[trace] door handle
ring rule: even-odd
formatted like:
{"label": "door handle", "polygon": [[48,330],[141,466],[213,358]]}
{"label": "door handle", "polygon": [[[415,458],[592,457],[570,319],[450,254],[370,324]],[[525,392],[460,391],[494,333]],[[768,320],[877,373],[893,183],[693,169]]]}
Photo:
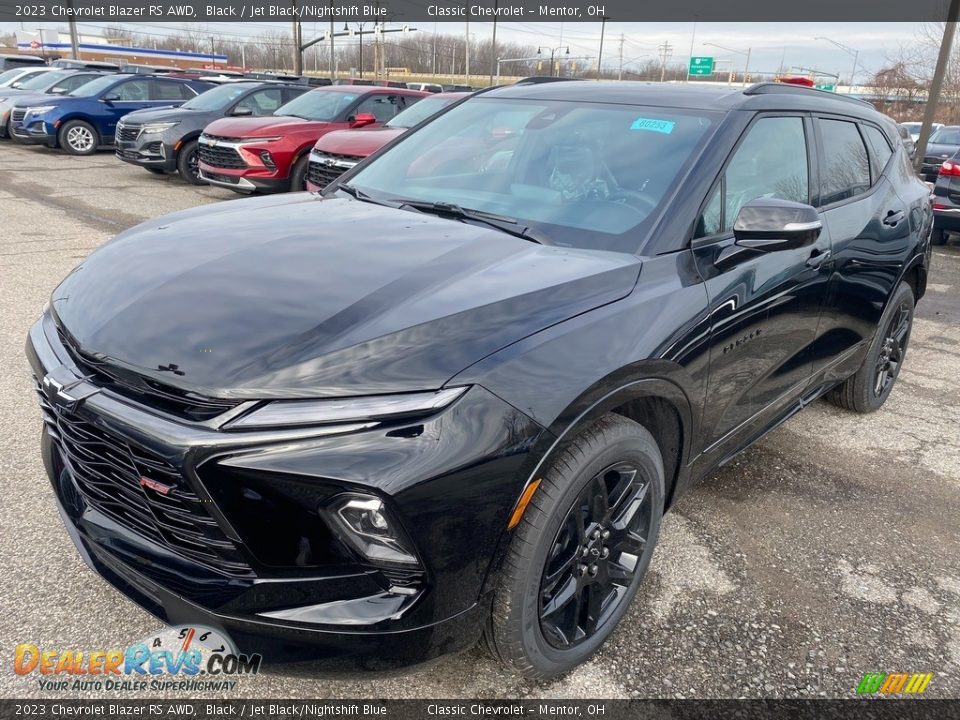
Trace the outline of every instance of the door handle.
{"label": "door handle", "polygon": [[821,267],[832,255],[831,250],[827,249],[815,250],[813,252],[806,262],[807,267],[814,269]]}
{"label": "door handle", "polygon": [[892,227],[894,227],[900,223],[905,217],[905,212],[901,210],[893,211],[895,210],[890,210],[883,219],[883,224]]}

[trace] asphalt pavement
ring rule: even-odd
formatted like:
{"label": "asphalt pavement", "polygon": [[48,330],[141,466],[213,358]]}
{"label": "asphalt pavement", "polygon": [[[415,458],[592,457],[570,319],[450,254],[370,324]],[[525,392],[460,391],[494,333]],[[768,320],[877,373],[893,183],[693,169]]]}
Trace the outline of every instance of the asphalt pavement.
{"label": "asphalt pavement", "polygon": [[[649,574],[627,616],[602,650],[582,667],[551,683],[531,683],[503,671],[479,648],[401,676],[330,679],[279,668],[242,681],[228,696],[259,698],[592,698],[851,697],[864,672],[933,672],[929,697],[960,697],[960,244],[936,250],[927,296],[921,301],[905,366],[893,394],[880,412],[859,417],[818,401],[693,489],[666,519]],[[40,690],[35,677],[17,677],[12,670],[13,647],[24,641],[59,650],[122,647],[158,629],[158,622],[112,589],[84,566],[61,524],[39,457],[40,418],[23,349],[26,334],[57,282],[87,254],[116,233],[149,217],[206,203],[238,200],[227,190],[191,187],[174,177],[156,177],[116,160],[109,151],[82,158],[0,142],[0,456],[6,469],[0,498],[0,658],[0,697],[65,697]]]}

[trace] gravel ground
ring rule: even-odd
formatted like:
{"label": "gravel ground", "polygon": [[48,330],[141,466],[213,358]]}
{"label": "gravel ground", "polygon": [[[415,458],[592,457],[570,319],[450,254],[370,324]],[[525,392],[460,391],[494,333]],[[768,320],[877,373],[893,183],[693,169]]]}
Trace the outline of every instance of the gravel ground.
{"label": "gravel ground", "polygon": [[[864,671],[934,672],[927,696],[960,698],[960,246],[937,249],[928,293],[919,306],[908,359],[896,390],[882,410],[864,418],[817,402],[692,490],[666,519],[649,574],[627,617],[600,653],[573,673],[549,683],[533,684],[501,671],[479,648],[402,676],[324,679],[280,669],[242,680],[230,697],[528,698],[721,697],[850,697]],[[23,350],[25,335],[55,285],[80,259],[118,231],[151,216],[205,203],[235,200],[228,190],[190,187],[173,177],[159,178],[117,161],[109,152],[83,159],[0,143],[0,363],[0,397],[0,455],[8,471],[0,512],[0,650],[10,659],[17,642],[76,650],[123,645],[157,629],[157,622],[104,583],[81,562],[59,520],[38,453],[39,420]],[[17,678],[8,664],[0,673],[0,697],[42,696],[35,679]]]}

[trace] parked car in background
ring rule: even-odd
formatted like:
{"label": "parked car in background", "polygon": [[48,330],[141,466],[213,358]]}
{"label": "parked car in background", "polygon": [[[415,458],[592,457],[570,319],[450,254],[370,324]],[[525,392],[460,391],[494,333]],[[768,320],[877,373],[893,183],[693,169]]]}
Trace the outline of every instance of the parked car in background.
{"label": "parked car in background", "polygon": [[942,163],[952,157],[960,148],[960,126],[943,126],[931,135],[928,142],[921,166],[921,175],[926,181],[936,182]]}
{"label": "parked car in background", "polygon": [[241,193],[304,190],[310,150],[320,137],[334,130],[361,127],[388,120],[429,94],[412,90],[372,86],[337,85],[315,89],[301,95],[276,111],[272,118],[226,118],[215,121],[206,128],[200,138],[198,147],[200,177],[206,181]]}
{"label": "parked car in background", "polygon": [[121,68],[118,64],[104,61],[98,61],[71,59],[59,59],[51,62],[52,67],[67,69],[77,69],[100,70],[116,72],[120,72]]}
{"label": "parked car in background", "polygon": [[178,106],[214,86],[201,81],[127,74],[106,75],[86,84],[64,96],[45,96],[43,100],[21,100],[16,102],[11,112],[11,131],[14,138],[25,143],[59,147],[70,154],[87,155],[94,153],[99,146],[112,144],[118,121],[129,113],[139,109]]}
{"label": "parked car in background", "polygon": [[127,63],[121,68],[121,72],[133,74],[144,74],[148,75],[155,74],[163,74],[176,73],[181,71],[180,69],[172,66],[165,66],[142,64]]}
{"label": "parked car in background", "polygon": [[7,89],[19,89],[24,83],[41,74],[52,72],[55,69],[44,65],[38,66],[29,65],[31,66],[22,66],[15,67],[0,73],[0,91]]}
{"label": "parked car in background", "polygon": [[442,85],[436,83],[411,82],[405,84],[410,89],[411,89],[433,93],[440,93],[444,91]]}
{"label": "parked car in background", "polygon": [[[30,96],[41,95],[64,95],[107,73],[100,71],[58,70],[54,72],[39,74],[22,83],[19,89],[8,88],[0,91],[0,138],[9,138],[11,121],[10,117],[14,103]],[[43,102],[41,97],[37,102]]]}
{"label": "parked car in background", "polygon": [[469,95],[469,93],[445,93],[423,99],[385,123],[378,123],[363,128],[333,131],[322,136],[311,151],[306,182],[306,190],[314,192],[321,190],[347,170],[411,128],[453,103]]}
{"label": "parked car in background", "polygon": [[215,120],[226,117],[262,117],[271,115],[282,106],[305,92],[311,91],[309,86],[270,82],[237,80],[214,88],[190,100],[176,108],[151,109],[135,111],[127,115],[118,123],[115,141],[116,156],[123,161],[140,166],[154,173],[178,172],[183,179],[194,185],[207,184],[199,177],[198,140],[204,128]]}
{"label": "parked car in background", "polygon": [[344,79],[338,79],[333,81],[333,85],[346,85],[351,86],[355,85],[364,86],[371,86],[375,84],[371,79],[357,78],[346,78]]}
{"label": "parked car in background", "polygon": [[[42,416],[41,453],[61,517],[85,562],[107,582],[169,623],[214,625],[268,660],[315,658],[314,671],[390,670],[469,648],[479,640],[511,671],[539,681],[569,671],[595,654],[621,621],[645,622],[631,603],[649,569],[664,515],[690,488],[820,396],[855,414],[877,411],[892,394],[908,350],[915,304],[925,294],[932,218],[928,188],[915,175],[891,121],[863,102],[811,89],[768,82],[745,88],[582,81],[505,86],[465,99],[364,162],[324,192],[207,205],[145,222],[95,249],[55,290],[26,342]],[[837,492],[823,487],[824,502],[796,505],[807,528],[830,532]],[[470,167],[420,159],[465,144],[479,156]],[[659,623],[650,642],[679,643],[676,628]],[[887,481],[870,492],[909,491],[909,485]],[[897,409],[875,424],[911,423]],[[290,103],[330,101],[315,90]],[[747,572],[768,573],[767,562],[750,562]],[[739,462],[765,462],[760,452]],[[758,534],[777,531],[757,521]]]}
{"label": "parked car in background", "polygon": [[4,72],[11,69],[15,69],[25,67],[42,67],[46,65],[46,61],[38,56],[14,54],[0,54],[0,72]]}
{"label": "parked car in background", "polygon": [[960,232],[960,150],[942,163],[934,185],[932,206],[934,217],[934,229],[931,240],[934,245],[944,245],[948,242],[949,232]]}
{"label": "parked car in background", "polygon": [[[914,121],[909,121],[907,122],[900,123],[901,126],[906,128],[915,143],[919,139],[919,135],[922,127],[922,122]],[[932,123],[931,132],[932,133],[945,126],[941,123]]]}
{"label": "parked car in background", "polygon": [[912,161],[915,156],[916,146],[914,139],[907,128],[901,124],[897,126],[898,133]]}

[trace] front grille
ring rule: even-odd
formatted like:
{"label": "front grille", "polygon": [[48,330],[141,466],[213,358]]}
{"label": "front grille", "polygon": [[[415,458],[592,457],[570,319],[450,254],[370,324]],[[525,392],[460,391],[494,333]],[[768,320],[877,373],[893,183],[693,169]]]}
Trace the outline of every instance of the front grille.
{"label": "front grille", "polygon": [[107,388],[144,406],[188,420],[200,422],[212,419],[238,405],[238,401],[207,397],[181,390],[129,371],[125,371],[111,364],[82,352],[73,345],[62,331],[58,331],[59,338],[82,373],[98,386]]}
{"label": "front grille", "polygon": [[198,156],[201,162],[213,167],[232,169],[242,169],[247,167],[246,163],[241,157],[235,148],[216,145],[212,146],[201,141],[198,145]]}
{"label": "front grille", "polygon": [[13,109],[11,113],[11,121],[15,123],[21,122],[25,119],[26,113],[26,109]]}
{"label": "front grille", "polygon": [[136,126],[118,125],[116,137],[118,141],[131,142],[138,139],[141,131],[140,127]]}
{"label": "front grille", "polygon": [[[97,510],[150,541],[158,544],[181,556],[232,576],[251,576],[252,571],[234,544],[224,533],[176,468],[158,455],[118,436],[68,410],[51,404],[38,383],[37,391],[46,426],[63,459],[67,470],[86,501]],[[144,478],[171,488],[167,494],[141,484]]]}
{"label": "front grille", "polygon": [[313,161],[310,161],[308,167],[308,181],[314,185],[323,188],[335,180],[348,169],[343,167],[326,165],[326,164]]}

